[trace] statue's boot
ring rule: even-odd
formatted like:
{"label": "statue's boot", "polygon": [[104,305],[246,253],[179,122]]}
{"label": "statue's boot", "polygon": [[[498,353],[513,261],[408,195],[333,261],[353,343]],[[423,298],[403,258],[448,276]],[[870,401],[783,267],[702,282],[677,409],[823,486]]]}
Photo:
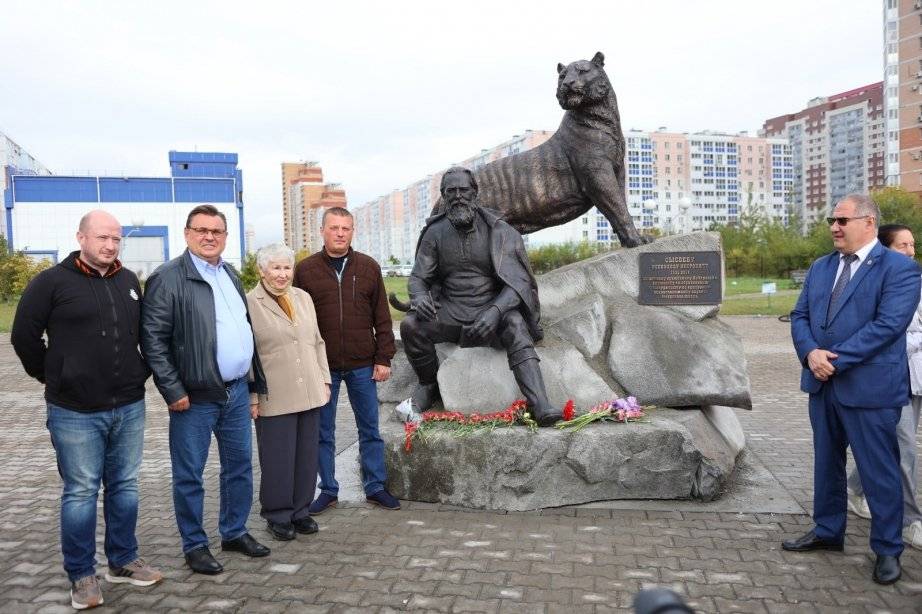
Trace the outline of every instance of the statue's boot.
{"label": "statue's boot", "polygon": [[527,402],[528,410],[539,426],[550,426],[562,419],[562,411],[553,407],[548,400],[546,390],[540,369],[538,357],[534,357],[520,362],[512,367],[515,379]]}
{"label": "statue's boot", "polygon": [[411,359],[410,363],[419,380],[418,384],[411,396],[411,401],[417,411],[422,412],[429,410],[440,398],[440,394],[437,382],[438,362],[436,358],[425,357],[420,359]]}

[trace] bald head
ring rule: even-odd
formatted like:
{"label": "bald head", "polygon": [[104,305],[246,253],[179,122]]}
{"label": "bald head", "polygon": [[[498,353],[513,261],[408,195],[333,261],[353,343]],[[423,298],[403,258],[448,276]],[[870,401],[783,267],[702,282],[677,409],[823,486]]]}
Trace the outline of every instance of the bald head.
{"label": "bald head", "polygon": [[108,212],[101,210],[93,210],[84,215],[80,221],[76,237],[81,249],[80,254],[81,260],[104,275],[119,255],[122,235],[122,227],[116,218]]}
{"label": "bald head", "polygon": [[80,220],[78,228],[78,232],[85,233],[94,225],[103,224],[110,226],[118,226],[121,230],[121,226],[116,218],[106,211],[97,209],[86,213]]}

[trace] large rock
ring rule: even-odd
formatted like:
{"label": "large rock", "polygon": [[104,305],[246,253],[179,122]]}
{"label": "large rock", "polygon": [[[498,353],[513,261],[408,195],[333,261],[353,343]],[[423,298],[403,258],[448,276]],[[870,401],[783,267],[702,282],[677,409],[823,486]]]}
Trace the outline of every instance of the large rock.
{"label": "large rock", "polygon": [[549,320],[543,324],[547,333],[571,344],[588,359],[594,358],[600,354],[605,345],[608,329],[608,322],[605,305],[600,295],[590,295],[575,301],[565,313],[554,320]]}
{"label": "large rock", "polygon": [[675,407],[686,406],[719,405],[751,409],[750,389],[746,364],[738,335],[728,326],[713,317],[696,323],[667,308],[643,307],[620,310],[612,314],[612,331],[608,353],[608,365],[612,375],[628,392],[646,404]]}
{"label": "large rock", "polygon": [[[445,408],[466,413],[503,410],[522,395],[509,368],[505,351],[489,348],[461,348],[452,353],[441,363],[438,374],[439,388]],[[557,407],[562,407],[571,398],[577,407],[585,409],[614,396],[613,390],[588,364],[581,353],[572,347],[542,346],[537,349],[540,360],[540,366],[550,402]]]}
{"label": "large rock", "polygon": [[[560,407],[571,398],[582,411],[617,394],[632,394],[643,404],[677,407],[725,406],[751,409],[749,382],[741,342],[735,332],[716,318],[718,306],[683,306],[661,307],[639,305],[638,258],[644,252],[720,251],[720,242],[718,233],[699,233],[663,238],[644,246],[616,251],[560,268],[537,278],[545,340],[537,347],[551,402]],[[453,345],[439,344],[441,366],[438,377],[445,408],[464,412],[501,410],[520,395],[502,351],[479,348],[458,349]],[[408,398],[417,382],[403,352],[399,352],[393,363],[392,380],[378,388],[381,401],[396,403]]]}
{"label": "large rock", "polygon": [[[648,252],[721,251],[720,236],[715,232],[701,232],[690,234],[660,238],[652,243],[631,249],[623,249],[607,253],[554,270],[538,278],[539,294],[543,319],[553,321],[565,316],[586,296],[599,295],[605,301],[623,296],[629,297],[635,305],[639,294],[638,255]],[[701,320],[715,316],[720,308],[714,305],[672,306],[669,308],[693,320]]]}
{"label": "large rock", "polygon": [[602,500],[640,498],[709,500],[717,496],[735,468],[737,452],[703,411],[653,410],[649,423],[594,424],[575,433],[549,428],[533,432],[523,427],[502,428],[458,438],[443,430],[414,441],[411,453],[404,450],[404,425],[389,417],[381,424],[388,470],[388,490],[398,498],[457,505],[471,508],[521,511]]}

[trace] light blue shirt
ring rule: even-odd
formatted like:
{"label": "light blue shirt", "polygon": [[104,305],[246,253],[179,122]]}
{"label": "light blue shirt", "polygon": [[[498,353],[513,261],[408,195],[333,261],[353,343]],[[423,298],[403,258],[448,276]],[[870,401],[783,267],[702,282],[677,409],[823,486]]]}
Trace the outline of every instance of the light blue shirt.
{"label": "light blue shirt", "polygon": [[189,251],[189,254],[199,273],[211,287],[213,292],[216,321],[216,358],[220,374],[225,382],[232,381],[247,375],[250,368],[254,349],[253,333],[247,318],[246,305],[224,267],[223,258],[216,267]]}

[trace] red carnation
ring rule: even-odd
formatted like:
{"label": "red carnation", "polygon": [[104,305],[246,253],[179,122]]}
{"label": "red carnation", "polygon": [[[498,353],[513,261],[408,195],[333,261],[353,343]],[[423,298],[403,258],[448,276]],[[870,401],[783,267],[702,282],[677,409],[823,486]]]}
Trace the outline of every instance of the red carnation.
{"label": "red carnation", "polygon": [[406,422],[405,425],[405,452],[411,452],[412,448],[412,439],[415,432],[419,426],[419,422]]}
{"label": "red carnation", "polygon": [[574,402],[572,399],[567,401],[563,409],[563,421],[569,421],[573,419],[575,414],[574,406]]}

